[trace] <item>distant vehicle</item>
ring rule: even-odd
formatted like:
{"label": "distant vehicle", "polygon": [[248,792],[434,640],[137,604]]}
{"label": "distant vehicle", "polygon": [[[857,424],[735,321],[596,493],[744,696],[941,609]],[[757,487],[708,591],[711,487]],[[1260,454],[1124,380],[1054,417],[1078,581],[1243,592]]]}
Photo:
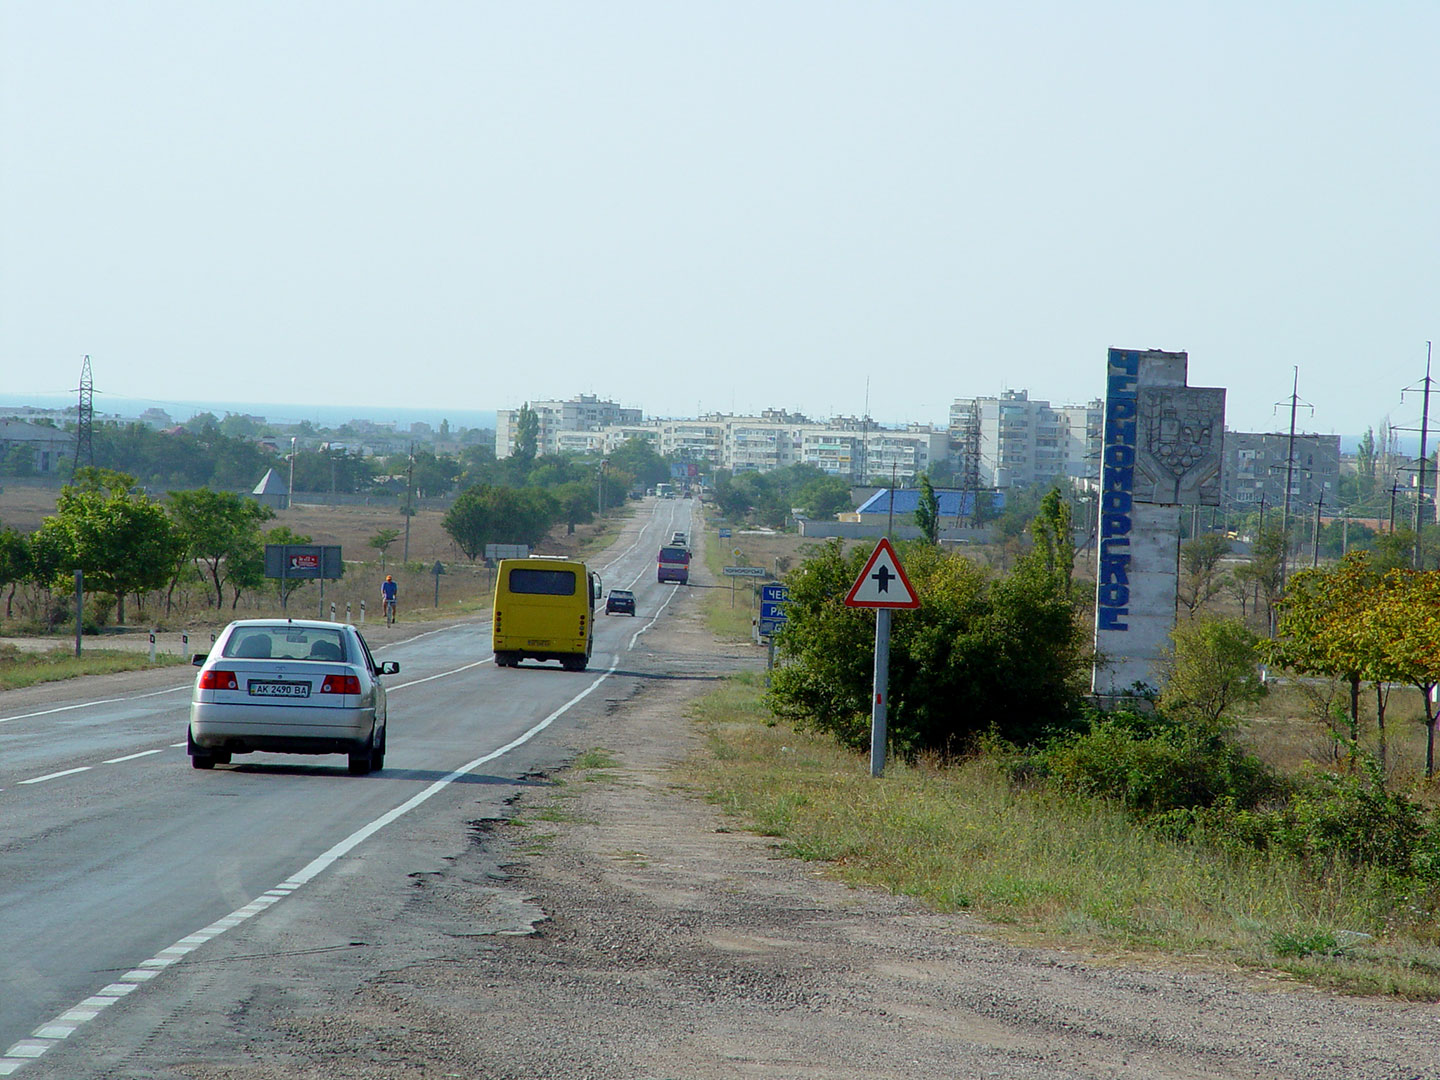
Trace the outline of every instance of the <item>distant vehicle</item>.
{"label": "distant vehicle", "polygon": [[361,775],[383,767],[388,732],[386,698],[381,676],[399,673],[398,662],[376,663],[361,633],[353,625],[312,620],[241,620],[226,626],[208,655],[197,654],[192,661],[200,667],[192,693],[187,748],[194,769],[208,769],[231,762],[233,755],[259,751],[302,754],[347,754],[349,773]]}
{"label": "distant vehicle", "polygon": [[606,615],[618,613],[636,616],[636,605],[633,591],[622,589],[611,589],[606,600],[605,611]]}
{"label": "distant vehicle", "polygon": [[662,583],[669,582],[688,584],[688,570],[691,559],[691,553],[687,547],[676,545],[668,545],[661,548],[658,558],[658,571],[657,580]]}
{"label": "distant vehicle", "polygon": [[558,660],[567,671],[584,671],[593,651],[593,616],[596,604],[603,593],[602,580],[580,561],[551,556],[537,556],[521,559],[502,559],[497,570],[492,613],[492,643],[497,666],[514,668],[523,659]]}
{"label": "distant vehicle", "polygon": [[667,483],[658,483],[655,489],[656,495],[661,498],[673,499],[675,495],[674,485]]}
{"label": "distant vehicle", "polygon": [[672,534],[671,544],[677,546],[688,547],[688,537],[686,533],[682,531],[677,531]]}

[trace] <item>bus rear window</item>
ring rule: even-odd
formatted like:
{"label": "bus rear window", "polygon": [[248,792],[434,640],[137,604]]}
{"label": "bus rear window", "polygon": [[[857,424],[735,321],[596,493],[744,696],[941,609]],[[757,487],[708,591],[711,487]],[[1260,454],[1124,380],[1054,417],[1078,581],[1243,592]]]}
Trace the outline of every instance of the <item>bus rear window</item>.
{"label": "bus rear window", "polygon": [[572,596],[576,594],[576,573],[571,570],[561,570],[513,568],[508,573],[508,588],[511,593],[565,596]]}
{"label": "bus rear window", "polygon": [[665,547],[661,549],[659,557],[661,561],[670,562],[679,562],[688,563],[690,560],[690,553],[687,549],[680,547]]}

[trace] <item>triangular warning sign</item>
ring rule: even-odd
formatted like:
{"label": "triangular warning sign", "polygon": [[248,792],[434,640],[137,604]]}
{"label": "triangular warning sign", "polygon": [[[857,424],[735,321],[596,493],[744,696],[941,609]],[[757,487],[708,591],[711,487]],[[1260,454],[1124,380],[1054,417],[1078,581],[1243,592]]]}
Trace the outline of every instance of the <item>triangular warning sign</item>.
{"label": "triangular warning sign", "polygon": [[919,607],[919,599],[905,574],[896,554],[888,539],[882,538],[843,602],[851,607],[912,609]]}

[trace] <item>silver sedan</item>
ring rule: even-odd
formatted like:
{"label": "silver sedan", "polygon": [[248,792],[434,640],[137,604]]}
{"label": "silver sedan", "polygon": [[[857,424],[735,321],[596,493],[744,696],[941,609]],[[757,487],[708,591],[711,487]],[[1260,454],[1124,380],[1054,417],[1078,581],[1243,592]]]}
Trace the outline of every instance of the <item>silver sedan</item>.
{"label": "silver sedan", "polygon": [[192,694],[187,749],[195,769],[230,763],[232,755],[260,751],[305,754],[347,754],[349,773],[360,775],[382,768],[386,745],[386,695],[381,676],[399,673],[398,662],[376,663],[361,633],[352,625],[325,621],[272,619],[234,621],[222,632],[210,654],[193,657],[200,668]]}

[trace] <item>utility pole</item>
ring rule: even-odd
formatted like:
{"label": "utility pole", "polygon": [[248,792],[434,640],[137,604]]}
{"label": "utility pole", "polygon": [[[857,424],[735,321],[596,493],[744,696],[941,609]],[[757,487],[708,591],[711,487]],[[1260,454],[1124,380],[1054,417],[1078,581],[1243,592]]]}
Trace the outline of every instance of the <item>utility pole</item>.
{"label": "utility pole", "polygon": [[1414,513],[1415,543],[1412,567],[1419,569],[1422,564],[1422,529],[1426,496],[1426,482],[1425,477],[1428,454],[1428,410],[1431,385],[1431,342],[1427,341],[1427,356],[1425,377],[1419,385],[1405,388],[1401,391],[1402,395],[1418,390],[1422,391],[1422,415],[1420,427],[1420,453],[1417,466],[1416,503]]}
{"label": "utility pole", "polygon": [[1318,567],[1318,555],[1321,524],[1321,513],[1323,505],[1323,491],[1317,501],[1316,513],[1312,541],[1312,568]]}
{"label": "utility pole", "polygon": [[412,441],[410,445],[409,458],[407,470],[407,481],[405,515],[405,529],[402,559],[402,563],[408,563],[408,555],[410,536],[410,520],[413,515],[413,494],[414,445]]}
{"label": "utility pole", "polygon": [[[1291,503],[1291,491],[1295,458],[1293,453],[1296,434],[1296,415],[1298,406],[1302,403],[1298,397],[1298,365],[1294,369],[1294,378],[1291,395],[1288,402],[1290,409],[1290,418],[1288,439],[1281,529],[1282,539],[1279,585],[1282,594],[1286,583],[1289,543],[1288,520]],[[1309,407],[1313,416],[1314,408],[1307,403],[1303,403]]]}

